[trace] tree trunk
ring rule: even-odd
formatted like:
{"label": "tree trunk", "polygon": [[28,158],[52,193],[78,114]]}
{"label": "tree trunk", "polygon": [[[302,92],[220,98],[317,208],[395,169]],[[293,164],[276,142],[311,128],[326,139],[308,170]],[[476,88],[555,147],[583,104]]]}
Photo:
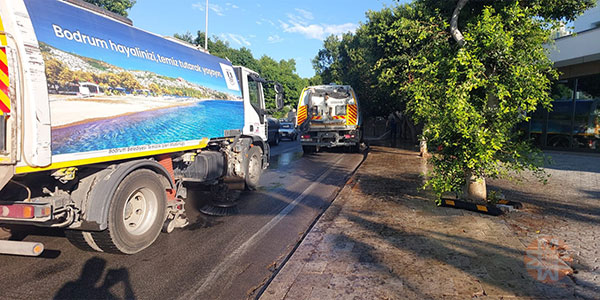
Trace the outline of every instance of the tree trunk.
{"label": "tree trunk", "polygon": [[420,143],[420,156],[423,158],[428,158],[430,155],[427,148],[427,142],[425,138],[421,138]]}
{"label": "tree trunk", "polygon": [[466,173],[466,184],[464,188],[463,197],[473,202],[478,203],[485,204],[487,201],[487,191],[485,178],[475,175],[470,171]]}
{"label": "tree trunk", "polygon": [[464,46],[465,42],[464,37],[458,28],[458,18],[461,11],[468,1],[469,0],[459,0],[453,12],[450,24],[450,30],[453,37],[460,47]]}

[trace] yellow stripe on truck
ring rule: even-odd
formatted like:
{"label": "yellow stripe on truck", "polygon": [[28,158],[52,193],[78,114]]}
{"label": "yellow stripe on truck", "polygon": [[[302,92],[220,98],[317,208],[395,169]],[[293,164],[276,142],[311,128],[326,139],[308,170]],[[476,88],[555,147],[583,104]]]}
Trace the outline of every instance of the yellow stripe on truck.
{"label": "yellow stripe on truck", "polygon": [[[0,68],[0,82],[1,82],[6,86],[8,87],[9,85],[9,79],[8,74],[5,74]],[[4,54],[1,50],[0,52],[0,61]],[[2,63],[1,61],[0,63]]]}
{"label": "yellow stripe on truck", "polygon": [[[7,44],[6,36],[4,34],[0,34],[0,46],[6,46]],[[1,16],[0,17],[0,31],[4,31],[4,29]]]}
{"label": "yellow stripe on truck", "polygon": [[303,105],[305,106],[301,106],[298,108],[297,123],[298,126],[302,124],[306,121],[308,116],[307,111],[307,105]]}
{"label": "yellow stripe on truck", "polygon": [[187,147],[172,148],[124,154],[109,156],[77,160],[54,163],[49,166],[41,168],[36,167],[22,166],[16,167],[16,174],[20,174],[59,169],[69,167],[79,166],[113,161],[127,159],[158,155],[163,154],[204,148],[208,145],[209,139],[205,138],[200,141],[199,145],[185,146]]}
{"label": "yellow stripe on truck", "polygon": [[[0,116],[10,112],[10,100],[8,96],[9,79],[8,68],[8,61],[6,53],[7,40],[5,34],[0,34]],[[0,18],[0,31],[4,31],[4,29],[1,17]]]}
{"label": "yellow stripe on truck", "polygon": [[357,125],[357,105],[355,104],[353,105],[347,105],[347,120],[346,125]]}

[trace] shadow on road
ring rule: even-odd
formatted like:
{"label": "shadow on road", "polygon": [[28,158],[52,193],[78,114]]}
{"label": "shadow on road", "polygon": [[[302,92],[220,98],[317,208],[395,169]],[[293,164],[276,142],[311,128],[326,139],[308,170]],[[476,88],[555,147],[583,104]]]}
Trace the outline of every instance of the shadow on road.
{"label": "shadow on road", "polygon": [[[80,276],[77,280],[65,283],[53,298],[56,299],[135,299],[135,295],[130,282],[129,273],[126,268],[111,269],[106,272],[103,283],[99,285],[108,261],[98,257],[91,257],[84,265]],[[123,295],[118,295],[111,291],[118,283],[123,283]]]}

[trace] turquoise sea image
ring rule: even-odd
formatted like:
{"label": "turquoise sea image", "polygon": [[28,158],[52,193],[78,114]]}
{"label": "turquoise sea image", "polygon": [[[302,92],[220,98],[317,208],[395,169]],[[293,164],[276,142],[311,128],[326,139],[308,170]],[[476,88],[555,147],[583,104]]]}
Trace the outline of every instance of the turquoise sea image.
{"label": "turquoise sea image", "polygon": [[52,129],[52,154],[54,155],[103,150],[153,144],[160,144],[193,140],[199,140],[205,137],[211,138],[224,136],[224,130],[243,129],[244,121],[243,101],[213,100],[204,100],[190,105],[166,108],[141,112]]}

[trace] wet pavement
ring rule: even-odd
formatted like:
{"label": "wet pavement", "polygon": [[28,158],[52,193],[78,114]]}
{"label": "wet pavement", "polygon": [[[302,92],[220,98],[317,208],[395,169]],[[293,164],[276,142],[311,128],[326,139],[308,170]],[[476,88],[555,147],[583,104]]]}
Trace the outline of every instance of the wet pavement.
{"label": "wet pavement", "polygon": [[508,199],[523,202],[524,209],[508,213],[498,218],[468,211],[436,206],[430,193],[420,189],[427,166],[416,151],[373,146],[366,160],[349,181],[334,202],[314,226],[262,295],[260,299],[467,299],[471,298],[512,299],[571,299],[575,298],[600,299],[598,268],[598,254],[600,235],[598,231],[599,202],[600,156],[550,153],[556,162],[546,170],[553,176],[547,186],[532,182],[519,185],[503,181],[490,181],[490,187],[503,190]]}
{"label": "wet pavement", "polygon": [[491,181],[489,187],[502,190],[508,199],[517,199],[525,204],[524,209],[507,214],[503,218],[522,243],[526,244],[540,236],[550,236],[564,242],[569,260],[574,273],[570,278],[575,284],[574,291],[576,296],[589,299],[600,299],[600,155],[594,154],[547,151],[547,156],[552,160],[545,170],[550,176],[547,186],[532,180],[525,184],[517,184],[506,181]]}
{"label": "wet pavement", "polygon": [[[263,174],[258,191],[241,193],[238,214],[224,217],[214,217],[201,214],[197,210],[204,202],[207,193],[190,190],[186,211],[191,224],[170,234],[161,234],[152,246],[135,255],[120,255],[81,251],[70,244],[61,230],[25,230],[16,234],[13,238],[45,243],[46,249],[41,257],[23,257],[0,255],[0,299],[115,299],[253,299],[275,271],[296,246],[315,219],[327,208],[352,173],[363,159],[363,155],[328,152],[305,156],[298,156],[299,142],[285,142],[273,148],[273,165]],[[5,231],[0,231],[0,236],[6,237]]]}

